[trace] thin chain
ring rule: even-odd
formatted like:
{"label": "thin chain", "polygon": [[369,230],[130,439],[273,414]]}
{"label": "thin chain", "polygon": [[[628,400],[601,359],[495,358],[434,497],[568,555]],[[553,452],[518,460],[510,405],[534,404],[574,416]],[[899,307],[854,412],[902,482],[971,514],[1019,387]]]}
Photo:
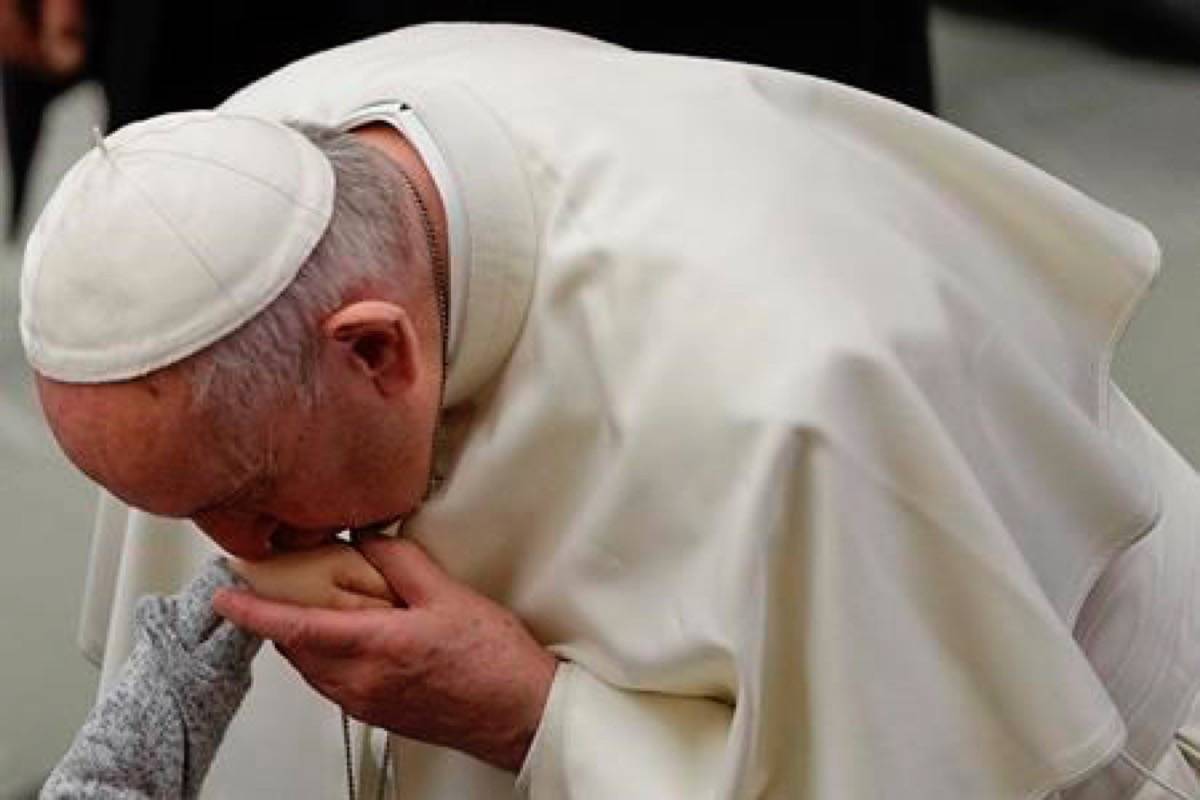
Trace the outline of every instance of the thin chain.
{"label": "thin chain", "polygon": [[426,498],[434,493],[440,485],[442,478],[437,469],[437,454],[443,442],[444,430],[442,423],[442,414],[445,397],[446,378],[449,367],[449,268],[441,256],[441,249],[438,245],[436,231],[428,207],[408,175],[401,171],[405,185],[418,209],[425,235],[431,261],[435,294],[441,337],[441,363],[442,369],[437,416],[433,433],[431,437],[430,472],[425,494]]}
{"label": "thin chain", "polygon": [[[349,718],[343,710],[341,714],[344,750],[346,758],[345,762],[348,794],[349,800],[356,800],[356,784],[353,765],[351,736]],[[385,740],[385,745],[382,757],[382,767],[376,786],[376,800],[383,800],[387,784],[387,780],[391,765],[391,739],[390,734]]]}
{"label": "thin chain", "polygon": [[[432,443],[435,453],[431,454],[430,465],[434,464],[441,433],[441,410],[444,399],[446,375],[448,369],[449,301],[449,268],[442,258],[434,226],[426,204],[407,174],[400,170],[403,182],[418,209],[431,261],[436,302],[439,319],[441,346],[442,378],[439,393],[438,411]],[[341,715],[346,765],[347,790],[349,800],[357,800],[356,785],[354,774],[349,718],[343,709]],[[379,779],[377,798],[383,798],[391,759],[391,739],[389,735],[384,750],[382,772]],[[426,495],[432,494],[436,487],[436,477],[431,469]]]}
{"label": "thin chain", "polygon": [[442,361],[444,382],[445,369],[448,365],[449,311],[448,287],[449,281],[448,269],[441,256],[437,241],[436,231],[426,203],[407,174],[401,171],[403,181],[419,211],[430,255],[441,336]]}
{"label": "thin chain", "polygon": [[345,762],[348,796],[349,800],[356,800],[356,785],[354,777],[354,773],[350,729],[349,719],[344,710],[341,713],[343,741],[345,756]]}

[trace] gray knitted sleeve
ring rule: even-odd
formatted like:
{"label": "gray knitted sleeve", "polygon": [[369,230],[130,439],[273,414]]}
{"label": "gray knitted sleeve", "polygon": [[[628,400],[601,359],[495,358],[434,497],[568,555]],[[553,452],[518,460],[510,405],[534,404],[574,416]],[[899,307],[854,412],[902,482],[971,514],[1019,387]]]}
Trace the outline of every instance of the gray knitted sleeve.
{"label": "gray knitted sleeve", "polygon": [[63,798],[196,798],[221,739],[250,684],[250,664],[262,641],[226,622],[210,608],[215,590],[238,582],[220,558],[206,567],[180,594],[172,597],[145,597],[136,608],[136,639],[134,648],[120,676],[93,709],[71,747],[43,787],[40,800]]}

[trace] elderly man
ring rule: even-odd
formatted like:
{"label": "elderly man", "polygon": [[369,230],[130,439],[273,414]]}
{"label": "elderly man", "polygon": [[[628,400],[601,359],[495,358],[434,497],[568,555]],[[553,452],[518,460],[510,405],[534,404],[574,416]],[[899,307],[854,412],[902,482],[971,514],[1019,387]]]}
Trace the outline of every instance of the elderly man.
{"label": "elderly man", "polygon": [[[1166,797],[1200,789],[1182,753],[1200,671],[1197,478],[1108,379],[1110,351],[1157,267],[1157,249],[1146,231],[1027,165],[920,113],[837,85],[766,68],[636,53],[556,31],[502,27],[426,26],[390,34],[308,58],[245,89],[216,112],[170,116],[127,128],[97,146],[65,179],[31,237],[23,279],[22,331],[50,424],[71,460],[127,504],[163,517],[188,518],[224,549],[252,560],[322,546],[341,531],[402,525],[406,540],[363,547],[402,605],[393,611],[312,610],[229,592],[215,602],[226,618],[273,641],[308,682],[355,717],[390,731],[400,797],[546,797],[1077,798]],[[259,739],[312,774],[337,774],[338,756]]]}

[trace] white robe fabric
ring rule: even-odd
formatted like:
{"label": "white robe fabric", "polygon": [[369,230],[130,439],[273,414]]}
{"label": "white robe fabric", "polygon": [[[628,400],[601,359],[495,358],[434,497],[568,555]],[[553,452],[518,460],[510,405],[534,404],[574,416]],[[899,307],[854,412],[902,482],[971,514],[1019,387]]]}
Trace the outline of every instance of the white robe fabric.
{"label": "white robe fabric", "polygon": [[[1111,351],[1157,269],[1158,249],[1148,231],[1025,163],[934,118],[837,84],[769,69],[628,51],[570,34],[509,26],[436,25],[407,29],[313,56],[248,87],[225,104],[232,110],[343,126],[379,102],[410,105],[437,144],[461,192],[467,244],[452,279],[467,282],[460,345],[450,377],[456,410],[443,485],[408,528],[450,572],[516,611],[563,660],[538,737],[518,779],[450,751],[396,740],[396,798],[669,798],[966,798],[1130,798],[1142,782],[1117,759],[1123,748],[1148,765],[1163,759],[1200,680],[1196,476],[1109,381]],[[260,657],[262,673],[209,781],[210,796],[332,797],[344,780],[337,717],[277,663]],[[107,640],[106,665],[123,657],[129,604],[139,591],[183,580],[204,548],[190,531],[106,504],[99,518],[84,642]]]}

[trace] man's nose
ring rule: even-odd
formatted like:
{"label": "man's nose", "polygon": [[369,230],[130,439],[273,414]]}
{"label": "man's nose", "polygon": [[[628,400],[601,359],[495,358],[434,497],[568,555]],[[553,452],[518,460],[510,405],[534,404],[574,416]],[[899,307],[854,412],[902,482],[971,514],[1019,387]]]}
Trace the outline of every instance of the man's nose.
{"label": "man's nose", "polygon": [[272,537],[277,527],[277,523],[269,517],[235,512],[208,512],[195,516],[193,521],[211,540],[228,553],[236,557],[250,561],[263,560],[272,554]]}

